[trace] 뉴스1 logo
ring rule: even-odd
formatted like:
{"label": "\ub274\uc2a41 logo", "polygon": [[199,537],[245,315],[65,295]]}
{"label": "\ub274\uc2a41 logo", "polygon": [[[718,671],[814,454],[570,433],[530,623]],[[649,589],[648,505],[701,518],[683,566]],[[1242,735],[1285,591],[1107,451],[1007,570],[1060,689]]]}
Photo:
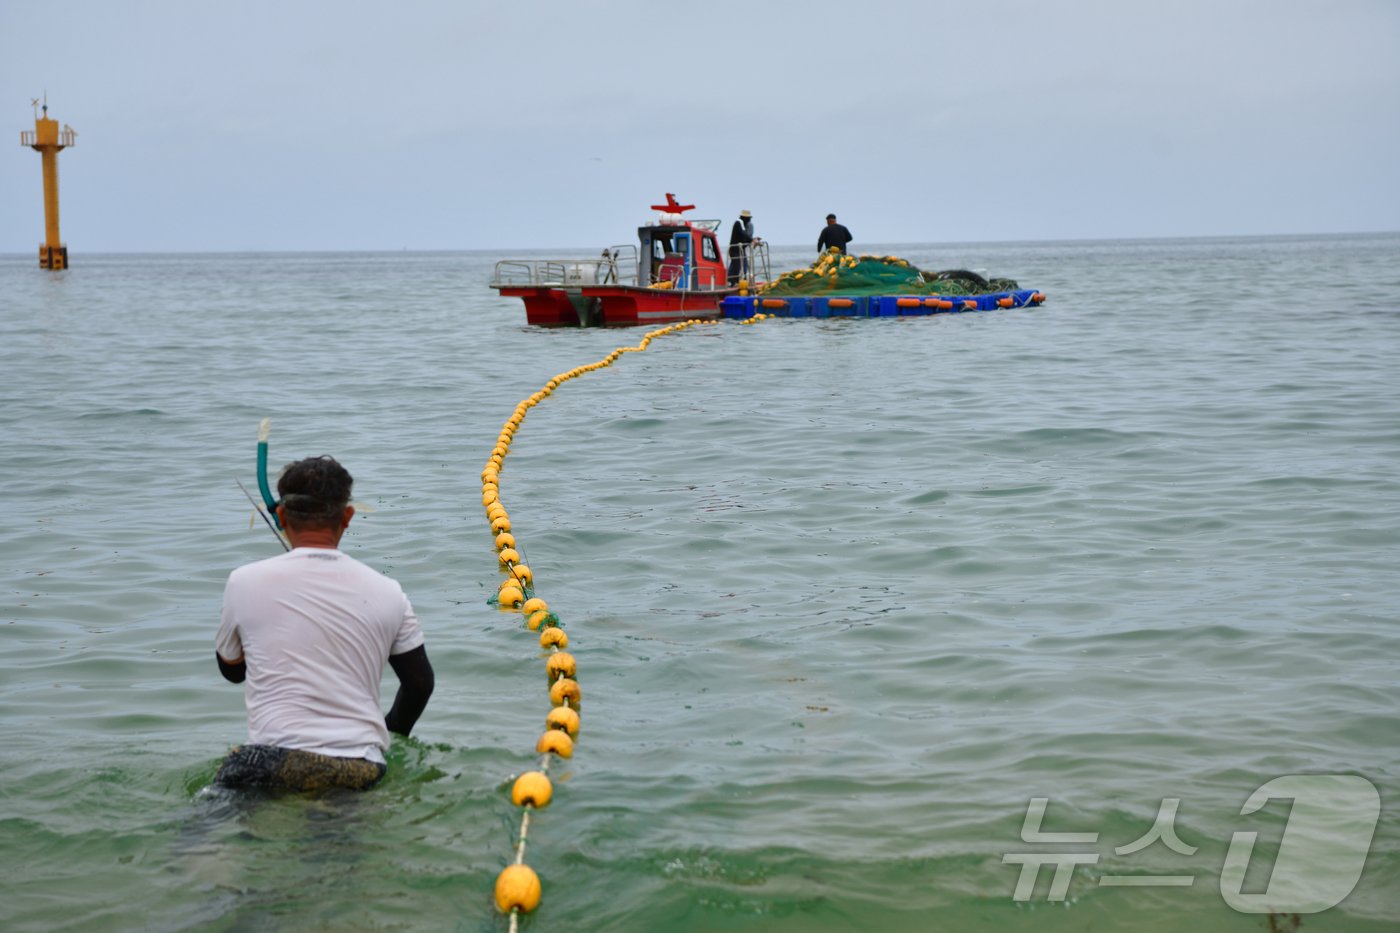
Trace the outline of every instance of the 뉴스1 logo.
{"label": "\ub274\uc2a41 logo", "polygon": [[[1228,906],[1243,913],[1315,913],[1335,906],[1351,893],[1360,878],[1379,817],[1381,796],[1371,781],[1353,774],[1286,775],[1264,783],[1250,795],[1239,813],[1243,817],[1257,812],[1271,799],[1293,799],[1293,804],[1265,892],[1245,894],[1242,890],[1258,833],[1250,831],[1233,832],[1220,875],[1220,891]],[[1022,865],[1012,899],[1030,901],[1042,867],[1054,865],[1046,900],[1056,902],[1066,899],[1076,866],[1097,864],[1098,852],[1052,852],[1003,854],[1002,863]],[[1128,856],[1159,842],[1180,855],[1193,856],[1198,848],[1183,841],[1174,829],[1180,798],[1164,798],[1151,828],[1137,840],[1114,848],[1115,855]],[[1031,798],[1021,833],[1022,842],[1051,845],[1079,845],[1098,842],[1098,832],[1043,832],[1041,828],[1050,798]],[[1195,874],[1175,875],[1101,875],[1096,882],[1100,886],[1192,886]]]}

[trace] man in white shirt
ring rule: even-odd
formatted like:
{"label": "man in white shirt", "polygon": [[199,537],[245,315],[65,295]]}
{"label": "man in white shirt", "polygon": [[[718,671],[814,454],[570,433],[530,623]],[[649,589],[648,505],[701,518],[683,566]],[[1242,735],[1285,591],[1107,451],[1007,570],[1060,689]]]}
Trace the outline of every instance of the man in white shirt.
{"label": "man in white shirt", "polygon": [[[330,787],[368,788],[383,776],[390,731],[407,736],[433,693],[434,678],[418,619],[399,584],[337,549],[355,509],[349,504],[353,477],[334,459],[325,455],[288,464],[279,479],[276,513],[292,549],[284,554],[237,568],[227,582],[215,654],[221,674],[230,682],[244,683],[249,726],[248,743],[234,748],[214,779],[221,786],[315,791]],[[386,717],[380,707],[379,684],[387,662],[401,683],[393,705]]]}

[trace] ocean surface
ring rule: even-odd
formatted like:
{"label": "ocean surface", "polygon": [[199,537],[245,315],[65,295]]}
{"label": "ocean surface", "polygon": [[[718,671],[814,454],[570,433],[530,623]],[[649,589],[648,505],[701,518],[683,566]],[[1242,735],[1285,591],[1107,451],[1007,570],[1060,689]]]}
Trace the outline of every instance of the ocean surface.
{"label": "ocean surface", "polygon": [[[500,490],[541,595],[562,617],[581,671],[583,730],[550,806],[531,821],[527,860],[543,877],[544,902],[521,926],[532,931],[1158,930],[1398,930],[1400,915],[1400,234],[1105,242],[880,245],[924,268],[978,268],[1048,293],[1042,309],[881,320],[783,320],[690,328],[563,386],[526,418],[507,460]],[[74,242],[70,272],[41,272],[32,256],[0,256],[0,451],[5,517],[0,529],[0,928],[7,930],[504,930],[491,890],[519,829],[508,780],[537,764],[533,749],[548,709],[543,656],[518,617],[485,604],[499,580],[478,477],[504,419],[552,376],[637,342],[644,330],[532,330],[519,303],[486,288],[497,253],[89,255]],[[343,547],[403,583],[424,623],[439,688],[412,739],[395,741],[387,780],[366,795],[236,805],[204,791],[225,751],[246,735],[241,689],[219,678],[212,651],[223,583],[231,568],[279,551],[234,482],[255,490],[256,429],[269,416],[273,464],[331,452],[351,469],[362,504]],[[1285,838],[1289,798],[1242,814],[1258,787],[1293,774],[1358,776],[1378,790],[1382,807],[1359,882],[1338,907],[1301,915],[1295,889],[1269,888],[1271,865],[1308,854]],[[1237,833],[1259,834],[1242,893],[1266,894],[1274,915],[1233,910],[1221,874]],[[1028,897],[1015,897],[1026,854],[1075,853],[1063,899],[1053,897],[1050,860]],[[777,250],[776,270],[810,261],[806,249]]]}

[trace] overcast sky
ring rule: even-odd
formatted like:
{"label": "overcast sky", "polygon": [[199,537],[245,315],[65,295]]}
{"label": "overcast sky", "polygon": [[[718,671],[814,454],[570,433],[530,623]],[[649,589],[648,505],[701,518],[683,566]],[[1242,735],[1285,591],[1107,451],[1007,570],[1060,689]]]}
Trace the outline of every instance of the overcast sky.
{"label": "overcast sky", "polygon": [[0,153],[0,252],[34,253],[43,236],[40,158],[17,139],[34,122],[29,100],[47,91],[51,116],[79,131],[77,146],[61,154],[62,232],[72,251],[467,249],[595,247],[629,240],[667,190],[700,208],[690,216],[732,219],[740,209],[753,210],[757,232],[778,245],[814,242],[826,212],[835,211],[862,243],[1400,231],[1400,3],[1395,0],[1113,0],[1109,2],[892,0],[528,2],[322,0],[32,3],[0,0],[0,115],[12,134]]}

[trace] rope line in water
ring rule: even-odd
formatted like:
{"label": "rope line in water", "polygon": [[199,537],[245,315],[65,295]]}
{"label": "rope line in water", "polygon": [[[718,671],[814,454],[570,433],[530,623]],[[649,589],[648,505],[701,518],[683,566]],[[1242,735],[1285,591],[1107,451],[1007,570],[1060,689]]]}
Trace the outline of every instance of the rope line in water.
{"label": "rope line in water", "polygon": [[[482,473],[482,503],[492,531],[503,577],[496,596],[487,601],[501,610],[522,613],[527,630],[539,632],[539,646],[550,651],[546,664],[552,708],[546,718],[546,727],[535,748],[541,755],[539,769],[521,774],[515,779],[511,792],[512,802],[522,810],[514,862],[498,873],[494,898],[499,909],[509,915],[511,933],[517,933],[519,914],[533,910],[541,899],[541,879],[525,862],[531,812],[548,806],[554,790],[547,774],[554,757],[570,758],[579,729],[580,692],[575,657],[564,650],[570,642],[559,618],[536,593],[534,573],[522,559],[499,493],[500,476],[510,445],[530,409],[542,402],[565,382],[612,365],[625,353],[645,351],[653,339],[703,324],[719,323],[693,319],[646,333],[636,346],[618,347],[601,360],[556,375],[539,390],[520,402],[506,421]],[[770,315],[760,314],[736,323],[748,325],[767,319]]]}

